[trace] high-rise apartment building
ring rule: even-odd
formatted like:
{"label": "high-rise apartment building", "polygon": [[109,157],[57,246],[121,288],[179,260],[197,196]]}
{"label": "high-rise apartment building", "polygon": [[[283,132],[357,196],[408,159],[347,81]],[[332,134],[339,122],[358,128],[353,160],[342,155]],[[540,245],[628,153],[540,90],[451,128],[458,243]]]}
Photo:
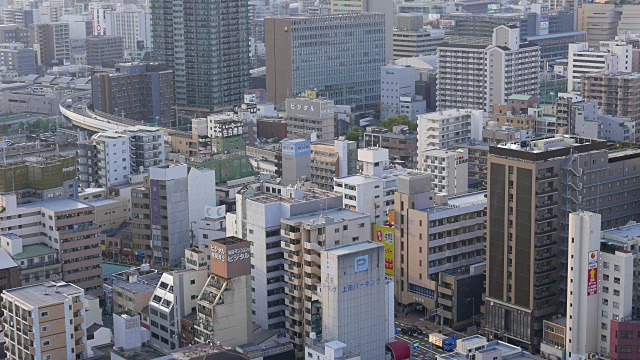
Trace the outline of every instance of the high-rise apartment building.
{"label": "high-rise apartment building", "polygon": [[418,115],[418,126],[417,130],[418,146],[418,157],[427,150],[432,149],[451,149],[457,144],[466,143],[471,139],[480,140],[483,120],[482,110],[460,109],[447,110]]}
{"label": "high-rise apartment building", "polygon": [[184,250],[190,246],[190,229],[189,216],[187,165],[162,165],[149,168],[149,176],[142,187],[131,189],[131,199],[133,230],[133,250],[140,260],[147,260],[155,264],[162,264],[166,266],[177,266],[180,262],[184,255]]}
{"label": "high-rise apartment building", "polygon": [[[635,122],[636,139],[640,139],[640,94],[636,90],[640,85],[640,74],[636,73],[619,73],[615,74],[601,72],[583,75],[581,94],[585,101],[596,100],[603,114],[627,118]],[[609,96],[614,93],[617,96]]]}
{"label": "high-rise apartment building", "polygon": [[489,174],[488,179],[487,293],[484,312],[486,328],[495,334],[502,332],[508,340],[533,351],[539,348],[542,337],[542,320],[551,315],[566,311],[567,270],[568,214],[581,209],[598,212],[602,217],[602,227],[608,228],[624,224],[639,217],[637,210],[637,172],[640,167],[640,151],[607,152],[605,141],[565,135],[526,142],[520,145],[491,146],[488,161]]}
{"label": "high-rise apartment building", "polygon": [[632,66],[632,46],[625,43],[604,42],[598,51],[589,48],[589,44],[586,42],[569,44],[569,53],[567,65],[567,92],[580,93],[581,80],[581,76],[590,73],[604,71],[609,73],[624,72],[631,72]]}
{"label": "high-rise apartment building", "polygon": [[[484,257],[486,208],[487,204],[486,192],[478,192],[441,199],[430,190],[430,175],[423,174],[398,177],[398,190],[395,194],[394,262],[396,303],[406,309],[418,304],[429,309],[442,308],[443,323],[452,326],[469,320],[473,313],[471,309],[475,304],[479,306],[482,290],[482,282],[478,281],[481,271],[472,271],[472,268],[483,263]],[[446,279],[446,275],[453,277],[460,275],[472,276],[476,280],[466,285],[465,293],[460,294],[444,284],[456,283],[456,279]],[[476,299],[474,305],[466,300],[472,297]]]}
{"label": "high-rise apartment building", "polygon": [[539,72],[540,48],[534,44],[521,42],[519,28],[511,25],[494,28],[492,44],[474,45],[445,43],[438,48],[437,105],[439,110],[461,108],[480,109],[490,113],[491,106],[505,103],[508,97],[515,94],[526,95],[538,95],[539,85]]}
{"label": "high-rise apartment building", "polygon": [[78,145],[78,161],[77,170],[80,184],[86,187],[98,187],[107,188],[111,186],[128,183],[130,174],[142,173],[151,167],[164,164],[165,160],[164,147],[164,132],[155,128],[140,126],[136,126],[117,131],[101,133],[97,133],[87,140],[81,140]]}
{"label": "high-rise apartment building", "polygon": [[85,295],[84,290],[74,285],[63,282],[45,282],[43,283],[7,290],[2,293],[2,307],[4,311],[4,324],[5,350],[9,359],[22,359],[26,360],[47,359],[84,359],[87,354],[87,330],[85,322]]}
{"label": "high-rise apartment building", "polygon": [[178,3],[167,0],[151,0],[152,37],[155,61],[165,63],[175,71],[175,97],[177,106],[187,111],[207,113],[226,108],[230,108],[242,103],[243,91],[248,88],[250,64],[249,53],[249,8],[247,0],[224,1],[220,0],[209,2],[198,0],[188,0]]}
{"label": "high-rise apartment building", "polygon": [[138,48],[137,44],[138,40],[142,40],[144,44],[145,48],[152,48],[151,29],[151,13],[143,9],[142,10],[131,4],[120,6],[114,10],[105,10],[104,15],[104,21],[106,28],[106,35],[118,36],[123,38],[125,50],[135,50]]}
{"label": "high-rise apartment building", "polygon": [[[322,250],[329,249],[341,245],[355,243],[371,239],[371,224],[370,215],[341,208],[325,209],[319,211],[280,219],[282,230],[282,244],[287,262],[285,268],[287,274],[284,278],[286,283],[284,288],[287,308],[286,314],[287,320],[285,324],[290,337],[296,345],[297,352],[301,353],[304,348],[304,343],[310,341],[312,333],[322,333],[322,307],[320,293],[326,291],[321,282],[321,270],[323,266],[320,258]],[[333,199],[341,200],[339,196]]]}
{"label": "high-rise apartment building", "polygon": [[[309,90],[317,91],[318,95],[333,101],[337,105],[350,105],[353,112],[363,112],[370,109],[380,101],[380,67],[385,64],[385,15],[376,13],[346,13],[342,14],[298,16],[288,16],[265,19],[266,75],[268,101],[281,108],[287,99],[301,94]],[[351,56],[352,51],[359,52],[361,56]],[[335,41],[320,41],[320,39],[335,39]]]}
{"label": "high-rise apartment building", "polygon": [[92,78],[92,101],[94,110],[139,121],[161,125],[169,123],[173,120],[172,114],[175,102],[174,93],[174,72],[168,69],[166,64],[134,64],[129,63],[125,64],[116,64],[114,73],[96,73]]}
{"label": "high-rise apartment building", "polygon": [[426,173],[431,175],[432,188],[434,192],[453,196],[466,193],[468,190],[468,149],[462,149],[450,150],[442,149],[431,149],[420,154],[418,169]]}
{"label": "high-rise apartment building", "polygon": [[58,23],[38,24],[35,25],[34,38],[34,42],[33,46],[37,56],[37,63],[40,65],[62,65],[71,60],[70,26],[69,23],[63,22],[56,22]]}
{"label": "high-rise apartment building", "polygon": [[335,140],[334,143],[317,143],[311,145],[311,183],[321,189],[333,191],[335,177],[352,175],[356,173],[357,163],[357,143],[353,141],[343,140]]}
{"label": "high-rise apartment building", "polygon": [[101,66],[104,61],[114,60],[119,61],[124,58],[124,43],[123,38],[118,36],[103,35],[101,36],[91,36],[86,38],[85,43],[86,59],[87,65],[96,67]]}
{"label": "high-rise apartment building", "polygon": [[34,49],[30,48],[25,48],[23,44],[19,43],[4,43],[0,45],[0,66],[4,67],[6,71],[13,71],[18,76],[25,76],[31,74],[36,74],[35,53]]}

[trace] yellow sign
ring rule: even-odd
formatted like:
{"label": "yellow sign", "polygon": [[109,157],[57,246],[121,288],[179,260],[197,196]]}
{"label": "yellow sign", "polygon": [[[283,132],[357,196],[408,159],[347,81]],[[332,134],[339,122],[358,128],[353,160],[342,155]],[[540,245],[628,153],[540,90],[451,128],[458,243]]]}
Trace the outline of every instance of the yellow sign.
{"label": "yellow sign", "polygon": [[394,239],[395,231],[393,227],[389,227],[377,225],[374,228],[374,241],[384,244],[385,254],[385,274],[389,276],[394,276]]}
{"label": "yellow sign", "polygon": [[389,210],[387,215],[388,217],[387,221],[389,226],[394,226],[395,217],[395,213],[394,210]]}

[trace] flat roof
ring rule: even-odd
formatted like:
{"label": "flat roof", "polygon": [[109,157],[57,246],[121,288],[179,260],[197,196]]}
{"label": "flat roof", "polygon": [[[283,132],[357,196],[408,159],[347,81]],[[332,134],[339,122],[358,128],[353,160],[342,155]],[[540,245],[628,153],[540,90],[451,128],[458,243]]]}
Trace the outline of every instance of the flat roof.
{"label": "flat roof", "polygon": [[13,256],[14,259],[19,260],[41,256],[44,256],[52,254],[56,254],[58,251],[44,244],[34,244],[32,245],[27,245],[23,246],[23,251]]}
{"label": "flat roof", "polygon": [[43,208],[55,212],[88,208],[93,206],[89,204],[75,199],[69,198],[60,198],[56,199],[52,199],[23,205],[20,207],[27,208],[36,208],[34,207]]}
{"label": "flat roof", "polygon": [[298,216],[281,219],[281,221],[290,224],[294,224],[299,223],[307,225],[316,225],[325,224],[325,219],[331,218],[339,220],[349,220],[363,218],[370,218],[371,215],[342,208],[337,209],[331,209]]}
{"label": "flat roof", "polygon": [[620,238],[632,239],[636,237],[640,237],[640,223],[637,224],[634,224],[623,226],[619,228],[614,228],[607,230],[602,230],[601,232],[603,240],[613,240],[606,237],[606,235],[615,237]]}
{"label": "flat roof", "polygon": [[380,178],[363,175],[348,175],[350,176],[338,177],[340,178],[335,178],[335,181],[339,181],[346,184],[353,185],[358,185],[367,183],[378,182],[382,180]]}
{"label": "flat roof", "polygon": [[334,248],[328,249],[325,251],[328,253],[334,254],[339,256],[342,255],[352,254],[354,252],[372,249],[379,247],[383,247],[384,245],[369,240],[351,244],[342,245]]}
{"label": "flat roof", "polygon": [[[12,289],[5,290],[4,294],[10,295],[15,298],[25,303],[34,307],[40,307],[60,303],[72,296],[83,292],[83,290],[75,285],[63,282],[56,283],[51,281]],[[59,290],[56,293],[56,284]]]}
{"label": "flat roof", "polygon": [[116,203],[120,202],[119,201],[112,199],[100,199],[92,201],[89,203],[93,206],[99,206],[111,204]]}
{"label": "flat roof", "polygon": [[249,200],[264,204],[277,203],[291,204],[300,203],[308,201],[327,198],[332,197],[341,196],[338,194],[333,192],[320,189],[316,188],[303,190],[304,194],[302,198],[292,197],[287,197],[282,195],[265,193],[259,193],[254,197],[247,200]]}

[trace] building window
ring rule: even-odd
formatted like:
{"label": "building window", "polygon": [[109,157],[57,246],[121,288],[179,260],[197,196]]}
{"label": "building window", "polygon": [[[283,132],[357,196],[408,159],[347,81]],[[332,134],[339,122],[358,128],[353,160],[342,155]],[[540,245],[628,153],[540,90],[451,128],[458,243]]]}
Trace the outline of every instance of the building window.
{"label": "building window", "polygon": [[43,356],[43,360],[51,360],[52,358],[50,354],[45,355]]}
{"label": "building window", "polygon": [[42,343],[42,347],[46,347],[50,346],[50,340],[44,340]]}
{"label": "building window", "polygon": [[44,311],[40,313],[40,317],[48,317],[49,315],[48,311]]}
{"label": "building window", "polygon": [[48,326],[42,326],[41,331],[42,332],[48,332],[50,330],[50,326],[46,325]]}

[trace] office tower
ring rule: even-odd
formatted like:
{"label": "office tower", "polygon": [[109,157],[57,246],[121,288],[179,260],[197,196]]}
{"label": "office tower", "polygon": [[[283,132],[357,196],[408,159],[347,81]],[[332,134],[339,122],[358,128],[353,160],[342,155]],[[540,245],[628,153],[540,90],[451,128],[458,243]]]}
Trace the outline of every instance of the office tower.
{"label": "office tower", "polygon": [[151,0],[152,34],[154,61],[165,63],[175,71],[175,91],[176,105],[186,111],[208,113],[223,109],[228,109],[242,103],[243,91],[248,88],[250,64],[249,53],[249,8],[247,0],[235,0],[230,2],[218,0],[211,3],[198,0],[189,0],[176,4],[168,0]]}
{"label": "office tower", "polygon": [[24,48],[29,48],[33,46],[30,37],[30,33],[29,29],[28,29],[16,24],[5,24],[0,26],[0,43],[20,43],[24,45]]}
{"label": "office tower", "polygon": [[442,44],[445,40],[445,34],[443,30],[430,30],[424,28],[424,24],[423,15],[419,13],[398,15],[397,25],[393,30],[393,59],[395,60],[406,57],[415,57],[435,54],[438,46]]}
{"label": "office tower", "polygon": [[137,44],[138,40],[142,40],[145,48],[152,48],[151,21],[151,13],[142,9],[140,9],[133,5],[132,4],[121,6],[114,10],[106,10],[104,13],[104,21],[106,25],[106,35],[118,36],[123,38],[125,50],[135,50],[138,48]]}
{"label": "office tower", "polygon": [[89,140],[80,140],[78,146],[78,163],[77,170],[80,184],[85,187],[99,187],[106,188],[116,185],[129,183],[129,175],[143,173],[153,166],[161,165],[165,163],[164,144],[164,132],[156,128],[139,126],[126,128],[122,130],[95,134]]}
{"label": "office tower", "polygon": [[295,139],[291,140],[285,140],[281,142],[282,162],[282,178],[285,185],[296,185],[299,180],[303,177],[307,180],[311,180],[311,145],[308,140],[300,139]]}
{"label": "office tower", "polygon": [[180,319],[186,315],[195,312],[197,298],[201,293],[209,275],[207,256],[205,252],[196,248],[184,249],[185,269],[168,272],[162,275],[148,303],[149,309],[149,320],[151,336],[149,340],[152,344],[163,349],[174,349],[178,347],[180,339]]}
{"label": "office tower", "polygon": [[198,343],[219,342],[226,346],[233,347],[250,343],[253,337],[252,315],[252,281],[251,277],[252,267],[252,255],[249,242],[235,237],[227,237],[223,239],[211,241],[211,273],[197,297],[196,319],[194,323],[194,338]]}
{"label": "office tower", "polygon": [[426,173],[431,175],[432,188],[435,193],[439,193],[446,194],[451,197],[460,194],[465,194],[468,190],[468,151],[465,149],[449,150],[433,149],[420,153],[418,169]]}
{"label": "office tower", "polygon": [[114,73],[96,73],[92,78],[92,101],[94,110],[147,123],[154,123],[158,125],[166,124],[170,125],[173,118],[172,113],[175,104],[174,93],[174,72],[168,69],[165,64],[134,64],[129,63],[125,64],[116,64]]}
{"label": "office tower", "polygon": [[[303,16],[288,16],[265,19],[266,47],[266,76],[268,101],[282,109],[286,99],[297,96],[309,90],[317,91],[318,96],[334,101],[335,105],[350,105],[355,113],[367,111],[380,101],[380,82],[379,75],[380,67],[385,64],[385,14],[368,14],[348,13],[342,14]],[[331,38],[342,39],[334,42],[323,42],[317,40]],[[361,56],[351,56],[353,51],[359,52]],[[292,36],[297,33],[306,35]]]}
{"label": "office tower", "polygon": [[392,34],[394,26],[396,22],[396,15],[394,3],[383,0],[357,0],[353,1],[349,0],[335,0],[330,2],[330,10],[331,14],[355,13],[380,13],[384,15],[385,25],[385,61],[390,61],[393,59],[392,40]]}
{"label": "office tower", "polygon": [[[322,268],[321,277],[322,288],[320,292],[322,297],[322,338],[328,340],[336,340],[350,344],[351,349],[359,351],[362,358],[374,360],[385,360],[385,345],[387,341],[387,337],[385,324],[388,320],[389,313],[385,307],[386,290],[385,285],[384,246],[370,241],[364,241],[359,243],[343,245],[326,250],[321,253]],[[377,316],[370,316],[373,312]]]}
{"label": "office tower", "polygon": [[640,153],[634,150],[629,152],[607,152],[605,141],[565,135],[525,142],[519,145],[490,146],[488,183],[487,292],[485,307],[486,328],[493,333],[503,332],[509,341],[533,351],[539,349],[542,338],[542,319],[565,311],[567,281],[566,254],[568,214],[578,210],[597,211],[602,217],[602,227],[607,228],[625,224],[639,216],[634,204],[638,186],[635,175],[640,166]]}
{"label": "office tower", "polygon": [[569,274],[566,327],[566,351],[570,354],[569,359],[580,359],[595,353],[604,355],[622,350],[619,344],[610,349],[610,344],[614,343],[614,338],[626,339],[610,330],[613,320],[619,321],[630,318],[633,313],[634,275],[634,254],[625,249],[624,243],[612,241],[606,242],[606,231],[601,233],[601,215],[589,212],[577,212],[569,214],[569,222],[568,265],[570,269]]}
{"label": "office tower", "polygon": [[287,138],[296,139],[306,139],[312,142],[321,141],[329,141],[335,139],[334,101],[329,100],[306,98],[286,98],[286,105]]}
{"label": "office tower", "polygon": [[418,115],[418,126],[417,130],[418,146],[418,156],[420,157],[423,152],[430,149],[452,149],[456,144],[465,143],[472,139],[480,140],[483,120],[482,110],[458,109],[454,110],[448,110]]}
{"label": "office tower", "polygon": [[611,73],[624,72],[631,72],[632,66],[631,56],[632,46],[625,43],[613,43],[610,47],[601,43],[600,51],[595,51],[589,48],[589,44],[585,42],[580,43],[569,44],[569,53],[567,67],[567,91],[580,94],[580,80],[582,75],[602,71]]}
{"label": "office tower", "polygon": [[34,49],[30,48],[25,48],[23,44],[19,43],[4,43],[0,45],[0,65],[6,69],[5,72],[13,72],[17,76],[25,76],[31,74],[36,74],[35,53]]}
{"label": "office tower", "polygon": [[177,266],[184,255],[184,250],[190,246],[187,164],[180,165],[162,165],[151,167],[149,171],[149,177],[145,179],[144,186],[131,190],[133,230],[133,250],[139,260],[143,261],[147,260],[155,264],[161,264],[165,266]]}
{"label": "office tower", "polygon": [[617,34],[617,30],[621,17],[621,13],[614,4],[587,4],[583,3],[577,10],[577,15],[576,30],[581,31],[586,31],[589,47],[597,48],[601,41],[609,41],[614,40]]}
{"label": "office tower", "polygon": [[[636,90],[640,85],[640,74],[636,73],[625,73],[609,74],[601,72],[584,75],[582,79],[582,86],[581,95],[585,101],[596,100],[603,114],[615,116],[623,118],[628,118],[635,122],[636,135],[635,139],[640,139],[640,95]],[[609,94],[615,94],[618,96],[609,96]]]}
{"label": "office tower", "polygon": [[502,25],[494,29],[492,46],[485,45],[461,45],[446,43],[438,48],[437,105],[439,110],[468,108],[473,109],[480,109],[490,113],[492,105],[504,104],[507,98],[515,94],[538,96],[539,84],[539,72],[540,48],[530,43],[521,43],[519,29],[513,25],[506,26]]}
{"label": "office tower", "polygon": [[380,118],[384,119],[388,117],[403,114],[407,116],[410,120],[415,121],[418,114],[426,113],[426,102],[422,97],[415,94],[416,86],[417,70],[411,67],[396,65],[389,65],[381,67],[381,103]]}
{"label": "office tower", "polygon": [[70,24],[62,21],[57,23],[41,24],[35,24],[34,39],[33,47],[36,52],[38,65],[63,65],[71,59],[70,30]]}
{"label": "office tower", "polygon": [[[396,302],[406,309],[418,304],[429,309],[443,307],[443,323],[451,327],[468,323],[473,313],[472,306],[480,306],[482,287],[482,271],[477,269],[484,262],[486,192],[479,192],[441,199],[430,190],[430,175],[422,174],[398,177],[398,190],[395,194],[395,229],[391,229],[394,240],[393,244]],[[460,293],[445,285],[458,281],[459,285],[465,284],[465,289]],[[458,275],[473,279],[467,283],[463,280],[455,279]],[[454,248],[457,255],[448,254]],[[475,297],[475,303],[466,300]]]}
{"label": "office tower", "polygon": [[103,62],[111,60],[120,61],[124,58],[124,43],[122,37],[116,36],[102,35],[104,36],[91,36],[86,38],[85,43],[87,65],[96,67],[101,66]]}
{"label": "office tower", "polygon": [[42,359],[82,359],[86,357],[87,351],[87,337],[85,319],[85,294],[83,290],[75,285],[63,282],[48,282],[7,290],[2,293],[2,306],[4,311],[5,327],[4,334],[6,343],[5,348],[8,358],[29,360]]}
{"label": "office tower", "polygon": [[343,140],[334,140],[334,143],[316,143],[311,145],[311,183],[318,188],[325,190],[332,191],[334,187],[334,180],[338,177],[352,175],[356,175],[357,163],[357,143],[353,141]]}

